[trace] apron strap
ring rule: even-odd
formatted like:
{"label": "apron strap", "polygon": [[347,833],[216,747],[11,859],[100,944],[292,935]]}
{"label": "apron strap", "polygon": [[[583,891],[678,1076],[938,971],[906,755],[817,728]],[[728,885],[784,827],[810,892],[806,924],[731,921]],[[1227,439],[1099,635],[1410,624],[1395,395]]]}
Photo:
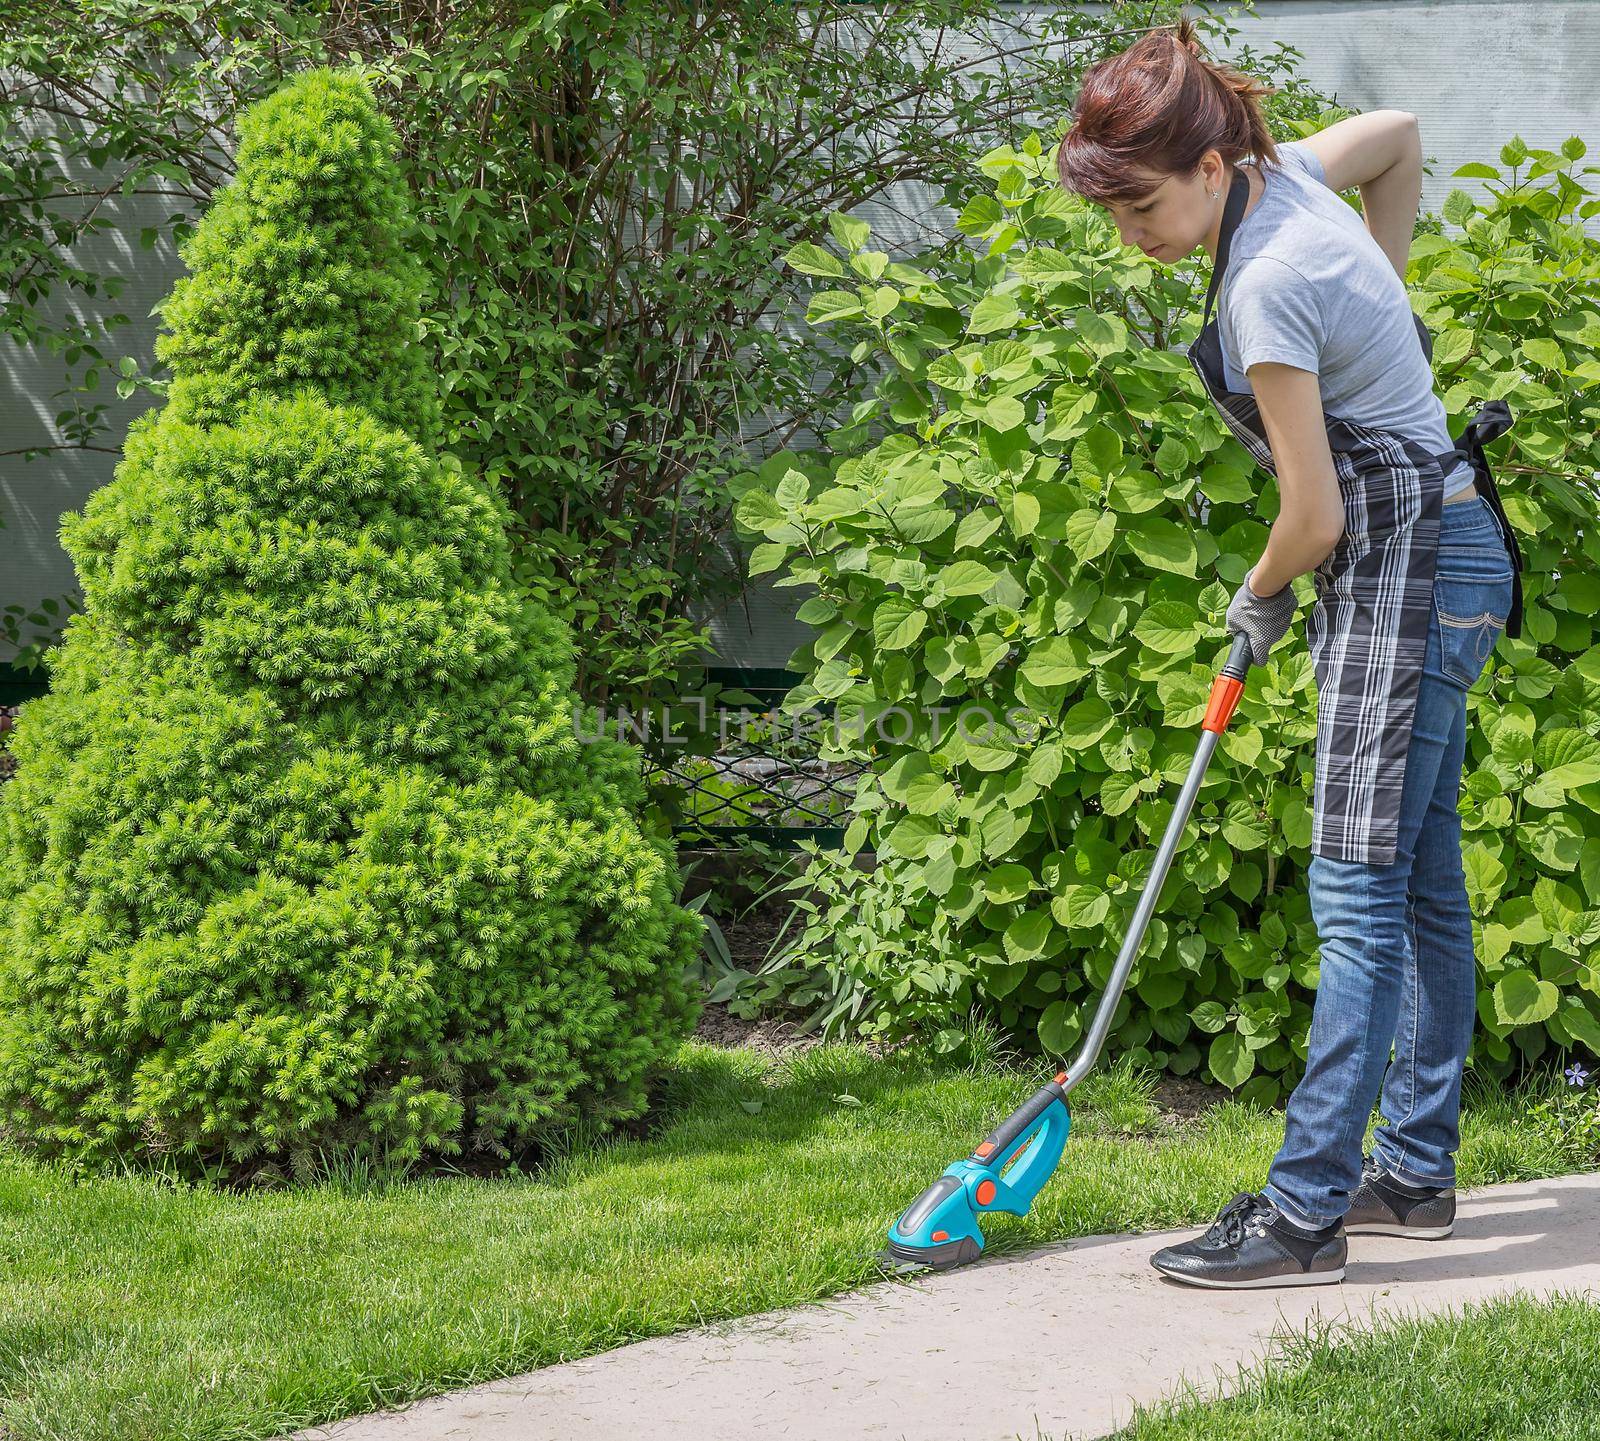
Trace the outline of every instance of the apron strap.
{"label": "apron strap", "polygon": [[1413,317],[1425,357],[1431,366],[1433,350],[1433,340],[1430,332],[1420,316],[1413,311]]}
{"label": "apron strap", "polygon": [[1457,459],[1466,459],[1470,464],[1477,484],[1488,502],[1512,563],[1513,573],[1513,595],[1506,634],[1514,639],[1520,637],[1523,607],[1521,573],[1524,567],[1523,557],[1511,524],[1505,514],[1494,477],[1484,450],[1486,444],[1504,434],[1512,425],[1512,416],[1504,400],[1497,399],[1484,404],[1456,441],[1451,450],[1440,453],[1435,457],[1447,474]]}
{"label": "apron strap", "polygon": [[1202,329],[1210,322],[1212,304],[1228,263],[1233,235],[1248,201],[1249,185],[1247,176],[1236,165],[1224,209],[1219,233],[1218,252],[1208,286],[1203,310]]}

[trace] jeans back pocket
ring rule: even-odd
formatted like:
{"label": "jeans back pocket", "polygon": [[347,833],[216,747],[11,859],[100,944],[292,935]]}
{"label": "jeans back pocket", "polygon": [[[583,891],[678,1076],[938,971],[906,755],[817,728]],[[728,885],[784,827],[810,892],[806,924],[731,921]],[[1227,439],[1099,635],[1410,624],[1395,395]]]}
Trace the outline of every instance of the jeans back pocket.
{"label": "jeans back pocket", "polygon": [[[1437,572],[1434,587],[1435,608],[1440,628],[1441,671],[1465,689],[1471,687],[1483,672],[1498,639],[1506,627],[1512,600],[1512,572],[1508,569],[1499,574],[1489,575]],[[1502,550],[1500,564],[1505,564]]]}

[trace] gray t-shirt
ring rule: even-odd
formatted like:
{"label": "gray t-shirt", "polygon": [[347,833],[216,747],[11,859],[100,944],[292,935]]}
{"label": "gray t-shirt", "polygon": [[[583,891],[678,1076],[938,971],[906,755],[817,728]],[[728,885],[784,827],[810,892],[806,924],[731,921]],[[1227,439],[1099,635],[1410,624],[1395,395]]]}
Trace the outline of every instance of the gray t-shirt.
{"label": "gray t-shirt", "polygon": [[[1403,283],[1358,214],[1324,183],[1323,165],[1303,142],[1280,144],[1281,166],[1262,166],[1266,184],[1255,208],[1238,225],[1215,305],[1226,384],[1236,392],[1251,389],[1244,371],[1259,360],[1285,363],[1318,374],[1324,413],[1357,424],[1393,431],[1437,453],[1451,447],[1445,408],[1437,395]],[[1445,497],[1463,488],[1474,476],[1464,459],[1446,475]]]}

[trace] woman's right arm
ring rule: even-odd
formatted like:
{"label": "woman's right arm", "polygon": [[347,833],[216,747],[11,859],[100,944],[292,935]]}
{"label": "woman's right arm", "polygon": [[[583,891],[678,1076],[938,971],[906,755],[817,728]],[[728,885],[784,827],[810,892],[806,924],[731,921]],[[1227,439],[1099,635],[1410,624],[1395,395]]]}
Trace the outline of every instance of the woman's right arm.
{"label": "woman's right arm", "polygon": [[1418,117],[1400,110],[1380,110],[1347,118],[1301,141],[1323,163],[1324,183],[1337,192],[1358,186],[1367,227],[1403,280],[1421,197],[1422,157]]}

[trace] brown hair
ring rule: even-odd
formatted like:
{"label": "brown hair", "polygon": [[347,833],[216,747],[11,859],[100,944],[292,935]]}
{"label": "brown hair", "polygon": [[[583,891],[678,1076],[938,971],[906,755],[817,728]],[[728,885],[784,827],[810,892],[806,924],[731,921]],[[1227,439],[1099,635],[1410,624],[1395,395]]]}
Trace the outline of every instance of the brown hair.
{"label": "brown hair", "polygon": [[1057,150],[1057,170],[1062,185],[1096,203],[1134,203],[1149,194],[1156,184],[1132,174],[1133,167],[1160,174],[1193,175],[1203,154],[1214,147],[1226,163],[1236,164],[1247,154],[1264,163],[1279,164],[1277,149],[1267,130],[1258,99],[1277,90],[1229,66],[1210,61],[1189,17],[1180,13],[1176,25],[1152,29],[1123,51],[1100,60],[1085,71],[1073,111],[1072,124]]}

